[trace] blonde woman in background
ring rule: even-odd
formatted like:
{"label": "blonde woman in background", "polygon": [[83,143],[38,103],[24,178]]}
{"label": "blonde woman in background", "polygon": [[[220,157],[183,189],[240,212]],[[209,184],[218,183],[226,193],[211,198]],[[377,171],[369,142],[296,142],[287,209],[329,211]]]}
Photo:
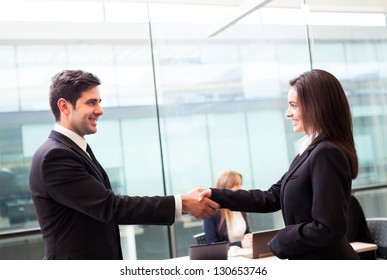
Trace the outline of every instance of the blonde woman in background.
{"label": "blonde woman in background", "polygon": [[[252,236],[250,232],[245,212],[231,211],[227,209],[219,209],[214,215],[204,221],[204,227],[206,243],[226,241],[230,243],[230,246],[237,246],[245,248],[252,247]],[[229,170],[225,170],[219,174],[216,180],[215,187],[219,189],[234,190],[240,190],[242,187],[242,175],[237,172]]]}

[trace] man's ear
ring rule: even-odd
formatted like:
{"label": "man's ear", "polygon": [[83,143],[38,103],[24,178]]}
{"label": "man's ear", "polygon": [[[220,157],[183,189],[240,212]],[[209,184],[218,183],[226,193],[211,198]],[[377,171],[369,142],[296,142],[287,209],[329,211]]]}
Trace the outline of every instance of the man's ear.
{"label": "man's ear", "polygon": [[71,105],[68,101],[63,98],[61,98],[57,101],[57,105],[61,113],[62,113],[66,115],[68,115],[70,113]]}

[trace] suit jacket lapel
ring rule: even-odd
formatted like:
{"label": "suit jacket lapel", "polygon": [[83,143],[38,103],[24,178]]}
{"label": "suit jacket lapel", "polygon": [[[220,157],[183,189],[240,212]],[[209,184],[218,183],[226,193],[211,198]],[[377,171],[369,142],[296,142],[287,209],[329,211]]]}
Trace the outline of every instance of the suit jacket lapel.
{"label": "suit jacket lapel", "polygon": [[104,180],[104,176],[102,171],[98,166],[82,149],[69,138],[66,136],[60,133],[55,131],[51,131],[49,138],[53,138],[67,146],[85,159],[87,160],[87,161],[97,173],[99,178],[96,178],[107,187],[109,188],[108,183]]}
{"label": "suit jacket lapel", "polygon": [[288,171],[283,181],[282,180],[282,185],[283,187],[286,183],[288,179],[299,167],[309,156],[312,150],[316,147],[318,143],[313,143],[315,144],[311,144],[300,156],[297,155],[290,166]]}
{"label": "suit jacket lapel", "polygon": [[286,219],[286,215],[284,212],[284,206],[283,204],[284,200],[283,195],[284,197],[284,191],[287,182],[290,177],[301,165],[309,156],[312,150],[316,147],[318,143],[312,143],[301,155],[297,155],[291,164],[287,173],[282,181],[281,186],[280,197],[281,197],[280,201],[281,205],[281,211],[286,225],[287,223]]}

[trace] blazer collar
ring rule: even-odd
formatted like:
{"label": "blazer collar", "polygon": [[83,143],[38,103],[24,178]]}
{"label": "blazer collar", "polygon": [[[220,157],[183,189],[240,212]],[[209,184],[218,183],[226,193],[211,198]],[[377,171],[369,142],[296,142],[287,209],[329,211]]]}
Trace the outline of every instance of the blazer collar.
{"label": "blazer collar", "polygon": [[100,169],[86,153],[83,149],[79,147],[76,143],[66,136],[56,131],[52,130],[49,136],[49,138],[55,139],[55,140],[60,142],[65,145],[88,161],[88,163],[92,166],[103,182],[105,182],[104,177],[101,170]]}
{"label": "blazer collar", "polygon": [[52,130],[49,136],[49,138],[52,138],[60,142],[76,152],[85,158],[92,160],[90,158],[81,147],[80,147],[72,140],[70,138],[59,132]]}
{"label": "blazer collar", "polygon": [[297,155],[291,164],[287,173],[282,184],[285,184],[290,176],[296,171],[303,162],[307,159],[311,152],[318,144],[318,141],[317,143],[313,143],[309,145],[309,146],[301,155]]}

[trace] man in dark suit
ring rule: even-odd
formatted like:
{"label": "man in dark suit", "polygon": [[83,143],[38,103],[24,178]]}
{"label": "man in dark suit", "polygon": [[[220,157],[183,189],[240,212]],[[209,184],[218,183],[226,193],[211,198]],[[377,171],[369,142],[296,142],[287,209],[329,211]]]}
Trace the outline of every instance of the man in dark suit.
{"label": "man in dark suit", "polygon": [[213,214],[220,205],[208,199],[202,203],[197,200],[198,189],[184,195],[144,197],[120,196],[113,193],[107,174],[95,158],[89,146],[84,138],[85,135],[96,133],[98,118],[104,113],[100,105],[101,100],[98,86],[100,82],[98,78],[90,73],[79,70],[64,70],[53,77],[50,89],[50,106],[56,121],[55,127],[44,144],[36,151],[33,157],[30,175],[30,188],[33,201],[35,206],[45,245],[45,259],[122,259],[119,229],[118,224],[137,224],[170,225],[180,216],[183,211],[197,218],[203,219]]}

